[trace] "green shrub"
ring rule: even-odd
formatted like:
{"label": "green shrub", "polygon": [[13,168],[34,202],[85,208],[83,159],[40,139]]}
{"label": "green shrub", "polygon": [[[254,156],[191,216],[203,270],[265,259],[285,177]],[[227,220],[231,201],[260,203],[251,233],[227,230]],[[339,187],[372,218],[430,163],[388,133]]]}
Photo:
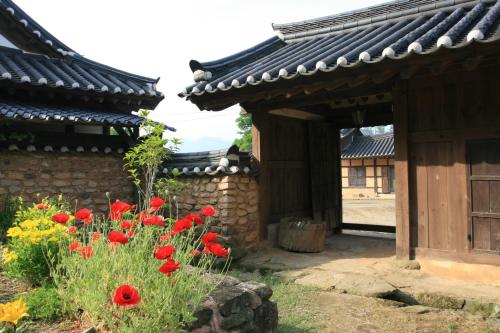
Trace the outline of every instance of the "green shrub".
{"label": "green shrub", "polygon": [[50,286],[45,286],[40,288],[35,289],[27,294],[24,298],[25,302],[28,307],[29,317],[32,320],[39,320],[48,322],[58,320],[62,315],[62,304],[56,289]]}
{"label": "green shrub", "polygon": [[50,280],[50,261],[57,262],[60,240],[71,237],[67,232],[67,225],[56,223],[51,220],[52,216],[60,212],[61,207],[44,200],[44,209],[39,209],[35,203],[31,207],[20,210],[16,214],[16,220],[13,226],[7,230],[7,235],[9,240],[8,247],[3,249],[2,258],[1,262],[8,275],[24,281],[36,286],[42,285]]}
{"label": "green shrub", "polygon": [[21,198],[14,198],[7,196],[1,204],[0,202],[0,243],[5,242],[6,240],[6,233],[9,228],[14,224],[16,213],[22,206],[23,202]]}

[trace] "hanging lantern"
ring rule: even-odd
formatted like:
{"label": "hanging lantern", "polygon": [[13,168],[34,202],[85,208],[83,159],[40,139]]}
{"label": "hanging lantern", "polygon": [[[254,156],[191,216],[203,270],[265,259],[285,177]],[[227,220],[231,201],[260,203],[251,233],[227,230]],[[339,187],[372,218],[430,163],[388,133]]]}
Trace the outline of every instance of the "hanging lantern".
{"label": "hanging lantern", "polygon": [[358,128],[362,127],[365,119],[366,114],[366,110],[363,110],[358,108],[358,109],[352,112],[352,116],[354,124],[357,128]]}

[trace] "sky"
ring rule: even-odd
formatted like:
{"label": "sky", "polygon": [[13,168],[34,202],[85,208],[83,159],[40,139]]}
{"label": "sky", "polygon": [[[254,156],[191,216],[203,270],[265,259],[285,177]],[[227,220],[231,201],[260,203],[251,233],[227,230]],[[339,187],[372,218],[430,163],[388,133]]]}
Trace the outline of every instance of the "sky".
{"label": "sky", "polygon": [[353,0],[349,1],[321,0],[193,0],[185,1],[151,0],[14,0],[18,5],[48,31],[71,48],[88,58],[132,73],[160,79],[157,88],[165,94],[165,98],[151,114],[151,118],[176,128],[178,132],[167,134],[181,139],[184,143],[180,148],[182,152],[200,151],[227,148],[237,136],[236,119],[239,113],[239,107],[235,106],[219,112],[200,111],[194,104],[178,97],[178,93],[193,82],[193,76],[188,64],[192,58],[202,62],[214,60],[239,52],[275,35],[270,23],[287,23],[344,12],[380,3],[385,0]]}

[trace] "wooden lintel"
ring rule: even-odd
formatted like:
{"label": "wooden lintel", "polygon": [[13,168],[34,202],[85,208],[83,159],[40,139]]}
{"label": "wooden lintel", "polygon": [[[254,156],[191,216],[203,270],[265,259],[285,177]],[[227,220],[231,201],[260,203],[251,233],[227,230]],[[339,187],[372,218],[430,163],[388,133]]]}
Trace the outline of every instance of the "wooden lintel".
{"label": "wooden lintel", "polygon": [[324,120],[324,116],[313,113],[295,109],[289,108],[281,108],[283,109],[278,109],[270,110],[269,112],[270,114],[280,116],[292,118],[304,120]]}

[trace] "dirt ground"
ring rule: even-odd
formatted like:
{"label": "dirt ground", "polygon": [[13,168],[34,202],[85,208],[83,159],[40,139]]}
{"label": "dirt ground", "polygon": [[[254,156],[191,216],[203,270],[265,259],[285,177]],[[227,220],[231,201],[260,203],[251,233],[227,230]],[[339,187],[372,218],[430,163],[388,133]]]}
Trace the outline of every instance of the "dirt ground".
{"label": "dirt ground", "polygon": [[[318,329],[314,332],[408,332],[423,333],[458,332],[485,333],[500,332],[500,276],[498,284],[484,284],[433,276],[419,270],[417,262],[399,261],[394,257],[395,241],[389,236],[378,238],[347,234],[343,234],[328,238],[325,252],[314,254],[294,253],[266,246],[244,258],[240,265],[244,269],[272,272],[286,281],[292,281],[296,284],[318,288],[318,292],[314,297],[313,307],[319,314]],[[476,304],[494,311],[487,315],[470,308],[468,304]]]}
{"label": "dirt ground", "polygon": [[497,320],[487,319],[458,310],[445,310],[419,306],[401,307],[397,304],[378,299],[331,292],[320,292],[316,295],[314,305],[321,316],[315,332],[342,333],[458,333],[500,333],[500,326]]}
{"label": "dirt ground", "polygon": [[353,200],[343,199],[343,223],[368,224],[391,226],[396,226],[395,213],[395,200]]}

